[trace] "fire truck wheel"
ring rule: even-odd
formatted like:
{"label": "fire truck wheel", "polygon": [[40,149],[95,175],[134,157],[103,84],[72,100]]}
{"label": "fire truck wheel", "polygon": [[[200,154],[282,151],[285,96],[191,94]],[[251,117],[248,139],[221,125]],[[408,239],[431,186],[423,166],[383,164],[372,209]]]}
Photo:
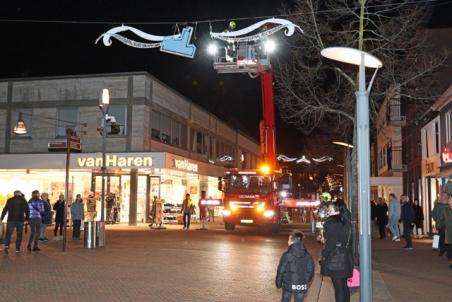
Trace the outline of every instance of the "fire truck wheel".
{"label": "fire truck wheel", "polygon": [[235,224],[230,224],[226,223],[225,225],[225,229],[228,231],[233,231],[235,228]]}

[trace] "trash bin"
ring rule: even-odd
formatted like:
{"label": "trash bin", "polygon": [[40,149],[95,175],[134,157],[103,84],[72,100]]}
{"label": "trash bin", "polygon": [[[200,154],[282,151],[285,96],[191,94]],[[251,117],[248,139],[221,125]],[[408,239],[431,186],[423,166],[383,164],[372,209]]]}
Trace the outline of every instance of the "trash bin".
{"label": "trash bin", "polygon": [[84,223],[84,248],[92,249],[96,248],[96,222],[92,221],[88,221]]}
{"label": "trash bin", "polygon": [[105,222],[98,221],[96,225],[96,247],[104,247],[105,245],[106,240],[105,235]]}

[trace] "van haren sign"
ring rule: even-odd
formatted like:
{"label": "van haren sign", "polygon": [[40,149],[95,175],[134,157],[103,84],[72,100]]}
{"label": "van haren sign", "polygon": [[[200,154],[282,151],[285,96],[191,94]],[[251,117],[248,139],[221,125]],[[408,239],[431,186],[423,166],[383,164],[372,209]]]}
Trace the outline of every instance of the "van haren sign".
{"label": "van haren sign", "polygon": [[173,159],[173,168],[190,172],[194,172],[197,173],[198,171],[198,164],[190,162],[189,160],[185,159]]}
{"label": "van haren sign", "polygon": [[[152,157],[148,156],[126,156],[110,155],[106,155],[106,167],[116,167],[120,168],[137,167],[152,167]],[[98,168],[102,167],[102,156],[97,157],[91,156],[87,157],[81,157],[77,158],[77,167],[84,168]]]}

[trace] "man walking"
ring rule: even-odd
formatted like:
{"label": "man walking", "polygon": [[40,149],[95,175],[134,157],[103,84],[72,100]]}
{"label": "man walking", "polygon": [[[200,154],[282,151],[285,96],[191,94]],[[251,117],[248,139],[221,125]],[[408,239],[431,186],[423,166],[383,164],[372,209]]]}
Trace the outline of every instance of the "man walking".
{"label": "man walking", "polygon": [[405,195],[403,201],[402,199],[401,212],[401,218],[403,225],[403,230],[404,238],[406,242],[406,246],[403,248],[406,250],[413,250],[411,234],[411,226],[415,219],[415,215],[413,206],[411,204],[406,196]]}
{"label": "man walking", "polygon": [[75,202],[71,205],[71,215],[73,223],[73,230],[72,239],[74,240],[78,240],[80,239],[80,235],[81,221],[84,220],[84,206],[83,201],[80,194],[78,194],[77,193]]}
{"label": "man walking", "polygon": [[400,219],[401,213],[401,206],[400,201],[396,198],[395,194],[391,193],[389,196],[389,228],[393,236],[392,242],[393,241],[399,242],[400,240],[400,235],[398,227],[398,223]]}
{"label": "man walking", "polygon": [[192,212],[193,214],[194,207],[193,203],[190,197],[190,194],[187,193],[184,200],[183,199],[182,209],[184,226],[183,230],[189,230],[191,218]]}
{"label": "man walking", "polygon": [[[438,226],[443,212],[448,206],[448,194],[443,192],[440,195],[439,200],[436,202],[431,214],[432,217],[435,222],[436,226]],[[436,227],[438,228],[439,236],[440,236],[439,243],[439,256],[443,256],[446,250],[445,247],[445,228],[443,227]]]}
{"label": "man walking", "polygon": [[11,237],[15,227],[16,229],[16,253],[19,253],[22,239],[24,220],[28,220],[30,214],[27,202],[20,191],[16,190],[14,193],[14,197],[8,199],[6,204],[2,212],[0,221],[1,223],[8,212],[7,226],[7,230],[6,235],[4,242],[4,250],[5,254],[8,254]]}
{"label": "man walking", "polygon": [[[31,231],[27,247],[28,251],[40,252],[38,245],[40,232],[41,228],[42,218],[44,214],[45,210],[43,201],[40,198],[40,194],[38,190],[32,191],[32,197],[28,203],[30,214],[29,223]],[[33,244],[33,250],[32,247],[32,242]]]}
{"label": "man walking", "polygon": [[115,201],[115,196],[114,194],[110,192],[107,197],[106,200],[106,219],[107,219],[106,223],[108,224],[112,223],[112,211]]}
{"label": "man walking", "polygon": [[388,222],[388,216],[387,211],[388,213],[388,207],[385,202],[383,198],[380,197],[378,200],[378,204],[376,206],[376,211],[375,209],[376,215],[376,221],[379,228],[379,231],[380,239],[384,239],[386,237],[386,233],[385,229]]}

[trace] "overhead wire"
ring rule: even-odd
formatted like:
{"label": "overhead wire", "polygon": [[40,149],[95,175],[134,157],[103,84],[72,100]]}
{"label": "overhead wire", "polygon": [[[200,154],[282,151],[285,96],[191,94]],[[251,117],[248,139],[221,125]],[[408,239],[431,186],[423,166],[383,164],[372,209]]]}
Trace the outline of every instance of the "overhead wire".
{"label": "overhead wire", "polygon": [[[342,9],[331,9],[319,10],[312,12],[304,12],[283,14],[269,15],[229,18],[201,20],[167,21],[99,21],[77,20],[63,20],[41,19],[24,19],[4,18],[0,18],[0,22],[7,23],[48,23],[69,24],[102,25],[132,24],[135,25],[170,25],[197,24],[226,22],[231,20],[240,21],[263,19],[282,17],[287,17],[305,15],[335,13],[350,10],[347,8]],[[373,5],[366,6],[366,8],[380,8],[404,5],[408,5],[425,4],[433,7],[445,5],[452,3],[452,0],[447,1],[437,0],[414,0],[403,3],[393,3]]]}

